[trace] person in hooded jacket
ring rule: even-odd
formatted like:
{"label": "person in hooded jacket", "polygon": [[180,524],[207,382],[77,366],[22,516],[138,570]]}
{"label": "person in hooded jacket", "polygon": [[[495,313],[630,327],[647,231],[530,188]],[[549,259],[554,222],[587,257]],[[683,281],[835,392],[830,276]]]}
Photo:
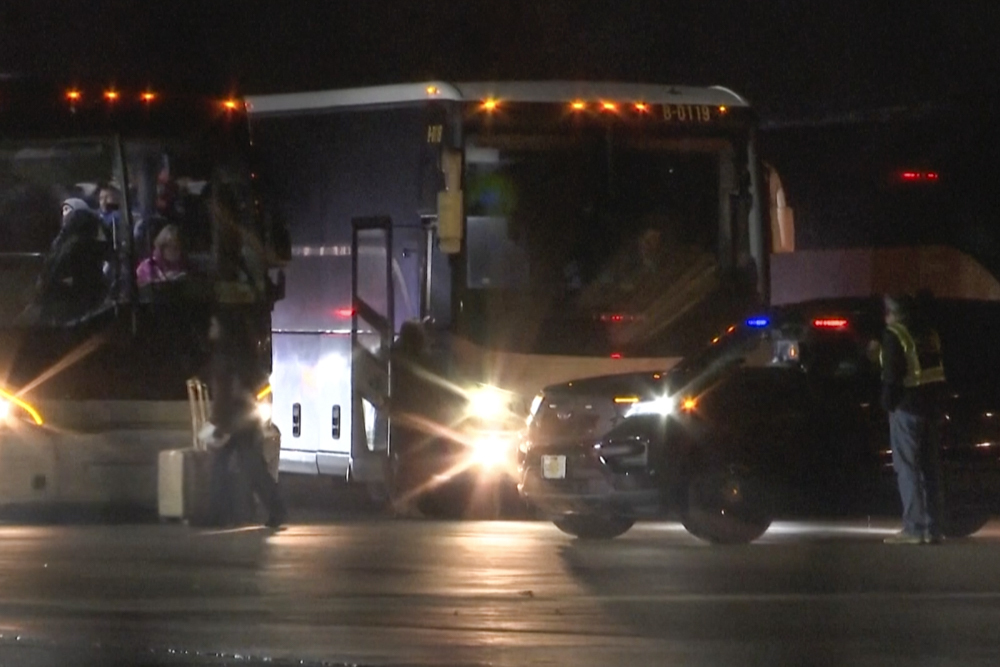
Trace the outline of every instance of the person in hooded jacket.
{"label": "person in hooded jacket", "polygon": [[253,491],[267,511],[266,526],[278,529],[287,519],[287,511],[279,493],[278,484],[270,474],[263,452],[264,430],[256,410],[256,392],[260,377],[257,371],[251,342],[242,319],[234,313],[215,314],[211,319],[209,338],[213,346],[210,382],[211,410],[210,422],[214,429],[213,437],[216,453],[212,462],[211,485],[213,514],[217,523],[227,523],[232,493],[229,477],[229,465],[232,457],[236,458],[240,468],[247,477]]}

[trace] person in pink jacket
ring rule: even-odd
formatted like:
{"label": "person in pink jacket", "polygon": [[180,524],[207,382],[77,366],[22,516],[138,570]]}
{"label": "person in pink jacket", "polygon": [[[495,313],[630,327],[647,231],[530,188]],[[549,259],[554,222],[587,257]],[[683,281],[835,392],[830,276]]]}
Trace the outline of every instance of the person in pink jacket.
{"label": "person in pink jacket", "polygon": [[137,269],[137,286],[142,287],[151,283],[168,282],[185,277],[186,271],[179,231],[177,225],[167,224],[156,236],[152,255],[141,262]]}

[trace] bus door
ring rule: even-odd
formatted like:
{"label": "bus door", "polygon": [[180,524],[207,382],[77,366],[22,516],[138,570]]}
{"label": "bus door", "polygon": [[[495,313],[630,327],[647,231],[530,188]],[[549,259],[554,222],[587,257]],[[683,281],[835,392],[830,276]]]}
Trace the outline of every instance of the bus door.
{"label": "bus door", "polygon": [[395,309],[392,220],[387,217],[369,217],[352,219],[352,275],[351,380],[352,386],[351,479],[360,482],[378,482],[384,478],[384,463],[390,448],[390,431],[387,407],[390,396],[390,353],[395,331]]}

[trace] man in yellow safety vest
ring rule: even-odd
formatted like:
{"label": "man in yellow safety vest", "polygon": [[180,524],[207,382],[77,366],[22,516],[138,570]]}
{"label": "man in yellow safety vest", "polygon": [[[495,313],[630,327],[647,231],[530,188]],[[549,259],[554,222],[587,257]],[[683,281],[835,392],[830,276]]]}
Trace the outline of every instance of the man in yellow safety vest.
{"label": "man in yellow safety vest", "polygon": [[907,296],[886,296],[884,300],[886,329],[883,335],[880,356],[882,371],[882,406],[888,412],[893,463],[903,508],[903,530],[884,541],[891,544],[925,544],[941,542],[941,486],[936,417],[939,391],[945,380],[939,335],[918,313],[914,300]]}

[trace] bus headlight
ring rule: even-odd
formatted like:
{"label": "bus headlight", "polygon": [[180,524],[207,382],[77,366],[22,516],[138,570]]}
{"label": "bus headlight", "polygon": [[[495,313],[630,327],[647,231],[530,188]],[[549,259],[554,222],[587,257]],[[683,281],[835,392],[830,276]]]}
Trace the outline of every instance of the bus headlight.
{"label": "bus headlight", "polygon": [[508,439],[499,434],[479,434],[471,439],[470,444],[472,462],[482,468],[491,469],[502,466],[508,459],[510,443]]}
{"label": "bus headlight", "polygon": [[272,405],[270,401],[262,400],[256,404],[256,414],[261,421],[266,424],[270,422],[272,417]]}
{"label": "bus headlight", "polygon": [[506,417],[509,410],[510,397],[508,392],[493,386],[483,385],[473,390],[468,393],[467,416],[483,420],[496,420]]}
{"label": "bus headlight", "polygon": [[39,425],[43,425],[43,419],[36,409],[30,404],[18,397],[0,388],[0,426],[14,423],[18,421],[22,421]]}

